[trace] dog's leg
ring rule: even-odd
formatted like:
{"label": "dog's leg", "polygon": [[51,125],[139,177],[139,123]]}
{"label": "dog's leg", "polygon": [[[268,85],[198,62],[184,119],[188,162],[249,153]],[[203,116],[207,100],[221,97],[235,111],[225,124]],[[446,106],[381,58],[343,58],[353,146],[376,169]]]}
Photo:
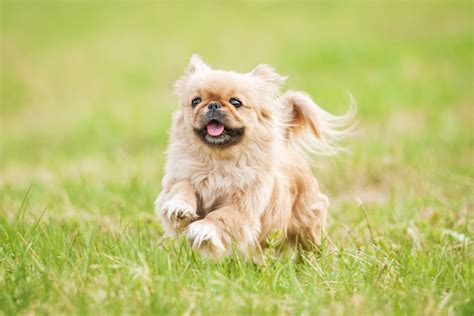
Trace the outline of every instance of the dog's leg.
{"label": "dog's leg", "polygon": [[295,241],[306,250],[320,245],[321,241],[322,230],[325,224],[327,214],[327,210],[329,202],[328,198],[323,194],[314,191],[312,192],[306,192],[301,196],[297,200],[292,211],[292,215],[289,225],[288,234],[291,240]]}
{"label": "dog's leg", "polygon": [[205,254],[216,256],[231,253],[233,243],[242,253],[247,254],[256,246],[258,236],[260,229],[260,223],[258,219],[240,210],[237,205],[229,205],[218,209],[208,214],[204,219],[196,221],[188,226],[186,235],[191,245]]}
{"label": "dog's leg", "polygon": [[169,236],[175,235],[183,230],[192,222],[198,219],[196,207],[197,203],[196,196],[193,186],[187,181],[182,181],[176,182],[172,181],[168,181],[164,186],[162,191],[155,202],[155,212],[160,217],[165,229],[165,233]]}

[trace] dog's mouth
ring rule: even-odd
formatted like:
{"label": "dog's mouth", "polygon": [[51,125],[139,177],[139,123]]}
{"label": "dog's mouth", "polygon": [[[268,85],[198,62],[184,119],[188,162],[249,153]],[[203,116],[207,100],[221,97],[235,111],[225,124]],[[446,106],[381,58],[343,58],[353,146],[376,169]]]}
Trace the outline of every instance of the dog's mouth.
{"label": "dog's mouth", "polygon": [[210,122],[206,127],[208,135],[212,136],[213,137],[217,137],[223,134],[225,129],[225,128],[224,124],[221,123],[216,120],[214,120]]}
{"label": "dog's mouth", "polygon": [[237,144],[243,138],[244,132],[244,128],[232,128],[225,125],[221,120],[213,119],[208,122],[204,127],[200,128],[194,128],[194,131],[197,136],[208,145],[215,147],[226,147]]}

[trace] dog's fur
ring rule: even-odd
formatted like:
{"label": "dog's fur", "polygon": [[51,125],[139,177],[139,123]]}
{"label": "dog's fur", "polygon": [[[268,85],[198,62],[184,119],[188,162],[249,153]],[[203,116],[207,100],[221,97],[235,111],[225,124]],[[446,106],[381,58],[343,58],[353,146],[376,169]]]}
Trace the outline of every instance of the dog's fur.
{"label": "dog's fur", "polygon": [[[229,254],[234,247],[247,255],[259,249],[272,231],[279,230],[288,240],[305,245],[319,245],[323,227],[327,216],[328,198],[321,193],[304,153],[310,152],[334,154],[339,150],[334,141],[345,135],[347,126],[354,114],[353,108],[343,116],[334,116],[318,107],[306,93],[290,91],[280,96],[279,90],[287,78],[278,74],[269,65],[259,65],[250,73],[239,73],[212,69],[197,56],[193,55],[184,76],[175,82],[175,91],[182,106],[174,115],[167,154],[165,175],[162,181],[162,191],[155,202],[157,215],[161,218],[166,234],[173,236],[185,231],[190,244],[204,253],[216,256]],[[206,134],[206,127],[216,114],[225,127],[225,132],[216,138]],[[214,113],[207,108],[210,102],[217,102],[222,106]],[[242,101],[242,106],[235,108],[229,101],[233,96]],[[192,106],[192,100],[198,96],[202,99],[197,106]]]}

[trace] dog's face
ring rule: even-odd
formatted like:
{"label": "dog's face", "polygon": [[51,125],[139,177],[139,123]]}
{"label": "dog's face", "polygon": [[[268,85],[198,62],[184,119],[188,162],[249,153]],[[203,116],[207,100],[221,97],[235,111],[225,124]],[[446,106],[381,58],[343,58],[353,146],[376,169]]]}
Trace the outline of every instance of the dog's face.
{"label": "dog's face", "polygon": [[277,94],[280,86],[287,79],[275,73],[269,66],[263,65],[259,66],[250,73],[244,74],[219,70],[213,70],[194,54],[184,76],[175,83],[175,92],[179,96],[184,116],[184,124],[182,132],[193,133],[188,137],[197,137],[203,145],[215,149],[223,150],[241,144],[246,141],[259,140],[264,133],[268,133],[268,125],[272,120],[272,101]]}
{"label": "dog's face", "polygon": [[251,98],[245,92],[245,88],[238,82],[232,82],[233,77],[223,73],[215,73],[210,76],[201,82],[199,87],[190,94],[191,100],[184,105],[194,132],[203,142],[209,146],[223,148],[235,145],[242,141],[245,135],[247,125],[254,121],[254,111],[250,110],[253,107]]}

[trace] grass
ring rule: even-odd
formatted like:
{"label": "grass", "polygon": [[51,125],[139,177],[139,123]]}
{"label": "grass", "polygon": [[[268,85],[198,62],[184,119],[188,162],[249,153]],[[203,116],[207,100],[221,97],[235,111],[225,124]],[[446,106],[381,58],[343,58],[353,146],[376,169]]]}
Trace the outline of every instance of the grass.
{"label": "grass", "polygon": [[[246,3],[221,4],[176,3],[22,2],[1,1],[1,111],[0,314],[141,314],[226,315],[230,314],[375,315],[474,315],[473,205],[474,155],[473,2],[338,2],[317,4],[299,3]],[[249,72],[259,62],[269,63],[291,78],[285,88],[308,90],[325,109],[341,114],[348,101],[345,91],[350,91],[359,103],[359,133],[348,142],[353,153],[334,158],[320,158],[314,172],[332,202],[328,230],[321,254],[269,256],[265,265],[257,266],[236,257],[214,263],[199,257],[182,241],[163,240],[161,227],[154,218],[152,203],[159,191],[171,111],[178,106],[171,87],[193,52],[199,52],[212,65]]]}

